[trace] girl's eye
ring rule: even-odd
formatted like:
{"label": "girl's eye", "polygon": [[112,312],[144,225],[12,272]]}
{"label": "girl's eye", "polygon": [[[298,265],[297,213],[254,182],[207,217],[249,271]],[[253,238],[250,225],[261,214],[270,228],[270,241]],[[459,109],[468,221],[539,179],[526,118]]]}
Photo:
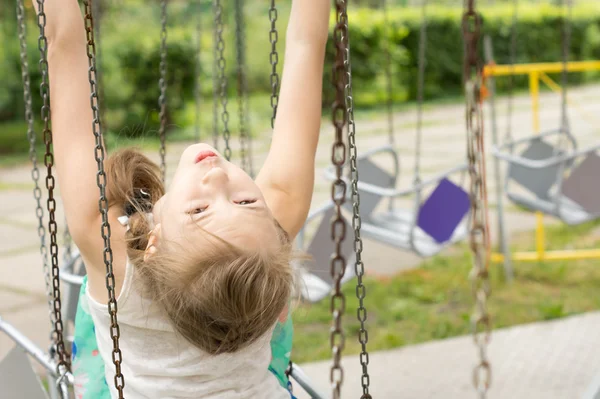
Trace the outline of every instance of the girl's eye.
{"label": "girl's eye", "polygon": [[192,214],[199,214],[203,212],[208,208],[206,207],[202,208],[197,208],[190,212]]}
{"label": "girl's eye", "polygon": [[239,205],[248,205],[256,202],[256,200],[246,200],[238,202]]}

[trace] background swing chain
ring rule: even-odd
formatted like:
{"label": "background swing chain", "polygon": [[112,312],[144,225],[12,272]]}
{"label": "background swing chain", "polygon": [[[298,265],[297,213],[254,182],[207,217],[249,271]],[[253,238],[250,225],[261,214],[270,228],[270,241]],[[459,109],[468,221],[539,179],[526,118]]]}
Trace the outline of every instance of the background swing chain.
{"label": "background swing chain", "polygon": [[99,113],[98,93],[96,79],[96,67],[94,33],[93,25],[92,0],[84,0],[85,10],[85,24],[87,43],[86,49],[89,63],[88,76],[91,91],[90,102],[93,115],[93,121],[92,126],[95,139],[95,149],[94,154],[98,169],[96,180],[100,195],[98,204],[102,218],[101,233],[104,243],[103,258],[106,268],[106,285],[108,293],[108,309],[111,321],[110,332],[113,343],[112,359],[115,369],[114,385],[118,393],[118,399],[124,399],[123,393],[125,381],[121,371],[122,353],[119,346],[120,330],[117,318],[117,304],[115,292],[115,278],[113,270],[113,254],[110,241],[111,230],[108,218],[108,201],[106,194],[107,177],[104,168],[105,151]]}
{"label": "background swing chain", "polygon": [[200,104],[202,99],[201,92],[202,94],[201,75],[202,70],[201,66],[202,42],[201,44],[202,29],[202,24],[201,1],[198,0],[197,5],[197,9],[195,13],[196,19],[196,27],[195,32],[196,36],[195,71],[195,77],[194,94],[196,110],[195,115],[195,134],[194,139],[197,144],[200,140],[201,106]]}
{"label": "background swing chain", "polygon": [[505,143],[510,143],[513,141],[512,136],[512,123],[514,82],[514,65],[516,62],[516,57],[518,30],[518,4],[519,0],[513,0],[512,11],[513,9],[511,27],[511,37],[509,55],[509,64],[511,67],[511,72],[508,76],[507,93],[507,124],[505,136]]}
{"label": "background swing chain", "polygon": [[272,112],[271,125],[273,130],[276,117],[279,97],[279,76],[277,71],[278,59],[278,53],[276,47],[278,40],[278,32],[276,28],[276,23],[278,16],[275,0],[271,0],[271,5],[269,11],[269,17],[271,24],[271,28],[269,34],[269,38],[271,45],[270,62],[272,69],[270,77],[270,81],[272,92],[270,101],[271,101]]}
{"label": "background swing chain", "polygon": [[342,253],[342,244],[346,235],[346,225],[342,215],[342,207],[345,201],[347,189],[346,183],[343,179],[343,168],[346,161],[346,147],[342,137],[348,120],[347,110],[345,106],[346,73],[345,64],[345,40],[348,36],[347,28],[344,19],[346,8],[345,0],[335,0],[336,22],[333,33],[336,52],[332,75],[332,82],[335,89],[335,99],[332,105],[332,120],[335,130],[335,138],[332,147],[331,159],[336,171],[336,178],[331,187],[331,199],[335,206],[335,213],[331,221],[331,237],[334,242],[335,246],[330,263],[330,272],[334,282],[334,288],[331,299],[330,308],[332,314],[333,324],[330,331],[330,342],[333,358],[333,364],[329,374],[333,390],[333,399],[339,399],[344,376],[341,360],[341,356],[345,345],[345,337],[342,322],[342,317],[345,311],[345,297],[341,289],[341,282],[346,266],[346,260]]}
{"label": "background swing chain", "polygon": [[360,361],[362,368],[361,384],[363,389],[363,394],[360,399],[369,399],[373,397],[369,394],[370,377],[368,372],[369,354],[367,350],[368,336],[368,332],[366,328],[367,310],[363,303],[366,296],[366,288],[363,282],[365,270],[362,255],[363,245],[361,236],[360,195],[358,188],[359,174],[357,164],[356,129],[354,114],[354,110],[352,86],[351,58],[348,21],[347,8],[347,0],[346,5],[342,17],[344,25],[345,35],[342,39],[345,44],[345,69],[346,79],[345,92],[346,106],[348,118],[348,146],[350,154],[351,186],[353,213],[353,218],[352,223],[354,234],[355,270],[357,278],[356,295],[359,301],[359,305],[357,309],[357,318],[360,323],[360,327],[358,335],[358,339],[361,346]]}
{"label": "background swing chain", "polygon": [[159,152],[161,161],[160,168],[163,182],[166,181],[166,135],[167,109],[167,34],[167,0],[161,0],[161,38],[160,61],[159,67],[160,71],[159,85],[160,93],[158,102],[159,110],[160,125],[159,129],[160,147]]}
{"label": "background swing chain", "polygon": [[229,120],[229,114],[227,110],[227,77],[225,72],[226,62],[224,55],[225,45],[223,38],[223,32],[224,28],[223,23],[223,8],[220,0],[214,0],[213,5],[215,17],[215,28],[216,32],[215,43],[218,70],[220,86],[220,100],[222,107],[223,137],[225,143],[224,156],[229,162],[231,158],[230,135],[228,124]]}
{"label": "background swing chain", "polygon": [[63,334],[62,312],[58,260],[57,227],[55,217],[56,203],[54,196],[55,181],[52,171],[54,160],[52,149],[52,132],[50,126],[50,113],[47,50],[48,50],[47,39],[45,34],[46,18],[44,11],[44,0],[37,0],[39,10],[37,22],[40,32],[38,40],[38,46],[41,57],[39,64],[42,77],[40,88],[40,93],[43,100],[41,115],[44,125],[43,133],[45,145],[45,152],[44,163],[47,169],[46,186],[48,192],[47,207],[49,215],[48,229],[50,236],[50,252],[51,260],[54,324],[53,339],[58,357],[57,366],[57,373],[61,375],[70,370],[70,359],[66,352]]}
{"label": "background swing chain", "polygon": [[218,75],[218,54],[217,43],[218,39],[217,28],[217,17],[215,0],[213,0],[213,39],[212,77],[213,99],[212,106],[213,104],[212,113],[212,135],[214,148],[218,150],[220,137],[218,119],[219,86]]}
{"label": "background swing chain", "polygon": [[472,216],[472,224],[470,234],[470,247],[473,254],[473,265],[470,276],[472,280],[472,291],[475,301],[475,307],[471,319],[474,341],[479,351],[479,361],[473,371],[473,382],[480,398],[485,398],[491,382],[491,370],[486,351],[491,336],[491,321],[487,308],[487,303],[490,293],[488,269],[489,246],[487,224],[487,208],[485,182],[485,169],[483,155],[483,119],[480,94],[481,84],[481,63],[479,59],[478,44],[481,32],[481,18],[475,9],[475,0],[468,0],[463,17],[463,32],[465,43],[464,76],[465,82],[467,146],[470,180],[470,192]]}
{"label": "background swing chain", "polygon": [[45,285],[52,331],[54,331],[55,319],[54,313],[52,310],[52,290],[50,276],[50,270],[48,260],[48,252],[46,244],[46,230],[44,224],[44,211],[41,203],[42,199],[42,191],[39,185],[40,172],[39,173],[36,149],[36,136],[34,132],[34,121],[29,66],[27,58],[26,28],[25,17],[25,12],[23,0],[17,0],[17,6],[18,32],[20,43],[20,55],[24,93],[25,113],[25,119],[27,123],[27,135],[30,146],[29,149],[29,157],[32,164],[32,170],[31,175],[34,185],[33,195],[36,202],[36,215],[38,219],[38,235],[40,239],[40,253],[42,257],[43,268]]}
{"label": "background swing chain", "polygon": [[389,145],[394,146],[395,140],[393,106],[393,75],[392,70],[391,47],[391,43],[388,6],[387,0],[382,0],[381,6],[383,10],[385,39],[384,40],[385,70],[386,86],[386,103],[387,111],[388,133],[388,137]]}
{"label": "background swing chain", "polygon": [[248,133],[247,128],[245,98],[246,93],[245,54],[245,26],[243,5],[242,0],[235,0],[235,14],[236,36],[237,82],[238,106],[238,112],[240,136],[241,167],[250,174],[247,150],[247,143]]}

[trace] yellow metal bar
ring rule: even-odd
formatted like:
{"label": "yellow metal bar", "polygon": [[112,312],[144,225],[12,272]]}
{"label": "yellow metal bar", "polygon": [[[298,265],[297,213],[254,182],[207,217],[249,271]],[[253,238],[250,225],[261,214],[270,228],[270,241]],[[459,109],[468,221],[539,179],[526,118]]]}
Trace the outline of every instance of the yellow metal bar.
{"label": "yellow metal bar", "polygon": [[[539,133],[540,128],[539,111],[539,71],[534,70],[529,73],[529,85],[532,104],[533,130],[535,133]],[[544,258],[545,244],[545,235],[543,218],[543,214],[539,210],[536,214],[536,231],[535,235],[536,239],[536,249],[537,255],[540,260]]]}
{"label": "yellow metal bar", "polygon": [[[542,259],[540,259],[537,251],[527,252],[517,252],[512,254],[511,259],[515,261],[538,261],[573,260],[600,259],[600,249],[580,249],[578,250],[567,250],[545,251]],[[501,253],[492,253],[491,258],[492,262],[496,263],[500,263],[504,261],[504,255]]]}
{"label": "yellow metal bar", "polygon": [[[554,63],[537,63],[527,64],[501,65],[489,64],[484,66],[483,71],[484,76],[498,76],[521,75],[527,75],[534,72],[557,73],[561,72],[563,69],[563,62],[556,62]],[[572,72],[578,72],[596,70],[600,70],[600,61],[579,61],[577,62],[569,62],[567,65],[567,71]]]}

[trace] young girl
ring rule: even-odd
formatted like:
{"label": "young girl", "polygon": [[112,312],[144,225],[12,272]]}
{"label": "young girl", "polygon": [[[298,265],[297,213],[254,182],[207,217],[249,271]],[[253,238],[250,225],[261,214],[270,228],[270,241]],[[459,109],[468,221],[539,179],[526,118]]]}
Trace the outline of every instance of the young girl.
{"label": "young girl", "polygon": [[[114,153],[106,163],[114,267],[126,398],[291,398],[268,368],[276,363],[269,343],[275,330],[286,320],[294,283],[291,243],[304,222],[310,206],[314,180],[314,160],[320,127],[322,76],[330,6],[328,0],[293,0],[286,40],[285,60],[277,118],[270,151],[263,167],[255,181],[205,143],[192,145],[183,152],[173,179],[165,191],[157,167],[137,150],[129,149]],[[90,382],[84,378],[87,366],[80,358],[82,346],[94,336],[105,371],[104,379],[112,397],[118,396],[112,384],[114,373],[103,256],[95,162],[84,26],[77,0],[45,0],[55,162],[69,228],[86,264],[87,280],[81,295],[82,308],[77,317],[73,365],[78,397],[100,397],[84,392]],[[94,325],[80,324],[88,311]],[[86,378],[97,379],[92,369]]]}

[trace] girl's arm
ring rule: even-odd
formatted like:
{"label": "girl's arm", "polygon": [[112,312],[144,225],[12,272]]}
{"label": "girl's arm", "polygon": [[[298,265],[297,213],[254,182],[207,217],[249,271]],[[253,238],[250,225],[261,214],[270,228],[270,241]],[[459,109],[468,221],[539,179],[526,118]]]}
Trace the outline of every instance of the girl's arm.
{"label": "girl's arm", "polygon": [[[88,61],[86,53],[86,39],[83,18],[77,0],[46,0],[44,6],[46,17],[46,31],[48,42],[48,53],[51,114],[55,168],[69,228],[74,241],[81,251],[90,272],[89,265],[99,272],[104,268],[102,257],[103,242],[100,233],[101,218],[98,207],[99,191],[96,181],[97,166],[94,156],[95,141],[92,131],[92,112],[90,102],[90,84],[88,80]],[[114,237],[118,233],[118,229],[112,228]],[[33,4],[37,9],[37,1],[33,0]]]}
{"label": "girl's arm", "polygon": [[256,180],[264,195],[275,217],[293,239],[304,223],[310,208],[314,183],[315,155],[319,135],[321,116],[322,81],[325,50],[328,34],[328,27],[330,8],[330,0],[293,0],[286,40],[285,58],[279,102],[271,147],[265,163]]}

